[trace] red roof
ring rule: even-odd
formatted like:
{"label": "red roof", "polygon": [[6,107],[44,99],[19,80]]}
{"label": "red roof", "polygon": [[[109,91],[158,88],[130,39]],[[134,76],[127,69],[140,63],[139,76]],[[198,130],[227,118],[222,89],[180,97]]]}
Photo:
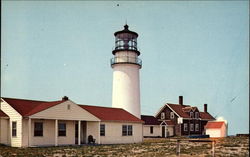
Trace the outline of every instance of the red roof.
{"label": "red roof", "polygon": [[[185,118],[190,118],[190,114],[189,116],[188,111],[192,110],[196,110],[197,109],[199,111],[197,107],[192,107],[189,105],[185,105],[175,104],[167,103],[168,106],[177,113],[180,117]],[[200,118],[203,119],[209,120],[213,120],[216,119],[207,112],[199,112],[200,114]]]}
{"label": "red roof", "polygon": [[205,126],[205,128],[211,128],[209,129],[216,128],[221,128],[223,125],[224,124],[226,123],[222,121],[211,121],[207,122],[207,124]]}
{"label": "red roof", "polygon": [[1,109],[0,111],[0,117],[9,117],[9,116],[5,114]]}
{"label": "red roof", "polygon": [[145,115],[141,115],[141,119],[145,122],[145,125],[160,125],[161,122],[157,120],[158,119],[153,116]]}
{"label": "red roof", "polygon": [[182,110],[184,109],[182,108],[189,107],[186,105],[174,104],[170,104],[168,103],[169,106],[181,117],[186,118],[190,118],[190,116]]}
{"label": "red roof", "polygon": [[216,119],[207,112],[200,112],[200,115],[201,119],[215,120]]}
{"label": "red roof", "polygon": [[48,102],[44,101],[28,100],[21,99],[9,98],[1,98],[5,101],[10,105],[19,113],[23,116],[29,116],[36,113],[44,110],[51,107],[61,103],[65,101],[64,100]]}
{"label": "red roof", "polygon": [[138,122],[143,123],[143,121],[123,109],[119,108],[103,107],[98,106],[82,105],[78,105],[89,112],[95,116],[103,121],[121,121],[134,122]]}

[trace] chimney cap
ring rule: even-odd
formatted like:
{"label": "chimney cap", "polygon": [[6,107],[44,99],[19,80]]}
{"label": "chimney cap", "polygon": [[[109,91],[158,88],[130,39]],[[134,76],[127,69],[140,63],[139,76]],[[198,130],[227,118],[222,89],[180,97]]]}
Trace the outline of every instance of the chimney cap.
{"label": "chimney cap", "polygon": [[69,99],[67,96],[63,96],[62,99],[63,100],[65,101]]}

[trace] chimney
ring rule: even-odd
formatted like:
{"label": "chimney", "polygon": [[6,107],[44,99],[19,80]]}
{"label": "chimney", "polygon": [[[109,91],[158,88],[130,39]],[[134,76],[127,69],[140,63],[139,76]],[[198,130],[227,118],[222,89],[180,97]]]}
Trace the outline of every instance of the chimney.
{"label": "chimney", "polygon": [[207,113],[207,104],[204,104],[204,112]]}
{"label": "chimney", "polygon": [[183,96],[179,96],[179,104],[182,105],[183,105]]}
{"label": "chimney", "polygon": [[67,98],[69,97],[66,96],[62,97],[63,102],[64,101],[67,101],[69,99]]}

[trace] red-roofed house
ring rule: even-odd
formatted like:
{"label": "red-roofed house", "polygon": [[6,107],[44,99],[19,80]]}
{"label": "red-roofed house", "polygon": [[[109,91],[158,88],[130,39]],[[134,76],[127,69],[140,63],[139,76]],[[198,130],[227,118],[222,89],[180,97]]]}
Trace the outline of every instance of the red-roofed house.
{"label": "red-roofed house", "polygon": [[[159,136],[163,137],[174,136],[176,135],[179,136],[198,135],[205,134],[204,127],[208,121],[215,120],[207,111],[207,104],[204,105],[204,112],[200,112],[197,107],[193,107],[189,105],[184,105],[183,102],[183,98],[181,95],[179,98],[179,104],[175,104],[167,103],[162,107],[160,109],[153,118],[153,115],[149,118],[142,116],[142,120],[144,120],[145,124],[146,124],[154,119],[154,124],[152,124],[144,125],[144,136],[155,136],[153,137]],[[157,134],[150,133],[152,130],[161,130],[156,133]]]}
{"label": "red-roofed house", "polygon": [[1,118],[5,118],[8,122],[4,123],[0,123],[0,128],[7,128],[3,132],[1,129],[1,134],[6,134],[7,139],[1,140],[0,143],[16,147],[42,146],[55,145],[70,145],[87,143],[89,135],[92,135],[98,144],[131,143],[142,142],[142,127],[143,121],[126,111],[122,109],[117,108],[99,107],[95,106],[79,105],[70,100],[66,97],[63,97],[63,99],[58,101],[50,101],[52,102],[7,98],[1,98],[0,114]]}
{"label": "red-roofed house", "polygon": [[226,137],[227,135],[227,126],[226,122],[222,121],[209,121],[205,126],[205,130],[206,134],[210,136],[211,137]]}

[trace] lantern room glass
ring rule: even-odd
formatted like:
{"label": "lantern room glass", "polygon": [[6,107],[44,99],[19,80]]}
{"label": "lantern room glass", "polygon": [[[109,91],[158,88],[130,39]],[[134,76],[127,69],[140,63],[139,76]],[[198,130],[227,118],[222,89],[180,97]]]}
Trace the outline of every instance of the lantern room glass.
{"label": "lantern room glass", "polygon": [[137,36],[133,34],[127,33],[119,33],[121,34],[117,34],[116,37],[115,46],[115,50],[137,50]]}

